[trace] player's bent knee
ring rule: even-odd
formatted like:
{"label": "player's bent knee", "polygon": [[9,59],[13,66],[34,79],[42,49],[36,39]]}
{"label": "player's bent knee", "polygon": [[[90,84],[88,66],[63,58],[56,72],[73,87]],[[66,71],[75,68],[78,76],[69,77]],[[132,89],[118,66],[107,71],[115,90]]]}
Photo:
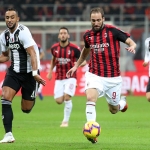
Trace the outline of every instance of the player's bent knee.
{"label": "player's bent knee", "polygon": [[63,103],[59,101],[56,101],[56,103],[60,105],[61,104]]}
{"label": "player's bent knee", "polygon": [[28,113],[27,114],[31,112],[31,108],[30,110],[24,110],[22,109],[23,114],[24,113]]}
{"label": "player's bent knee", "polygon": [[110,109],[108,110],[112,113],[110,114],[115,114],[119,111],[115,109]]}

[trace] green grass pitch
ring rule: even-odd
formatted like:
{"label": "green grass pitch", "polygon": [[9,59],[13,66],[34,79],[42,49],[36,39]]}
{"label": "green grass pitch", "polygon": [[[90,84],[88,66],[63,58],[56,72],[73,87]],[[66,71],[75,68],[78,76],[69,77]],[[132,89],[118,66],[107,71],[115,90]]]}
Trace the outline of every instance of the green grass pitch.
{"label": "green grass pitch", "polygon": [[[86,100],[85,96],[81,97],[77,96],[73,97],[73,107],[72,114],[70,119],[69,128],[61,128],[59,127],[63,117],[63,109],[64,105],[57,105],[52,97],[48,96],[42,101],[37,98],[35,106],[30,114],[25,114],[21,112],[20,105],[20,97],[15,97],[13,101],[14,120],[13,123],[13,133],[16,140],[13,144],[0,144],[0,150],[150,150],[150,103],[148,103],[145,97],[139,96],[128,96],[127,99],[129,106],[128,111],[124,113],[120,112],[114,115],[109,112],[105,98],[98,99],[96,107],[97,113],[97,121],[100,125],[102,130],[101,134],[98,138],[98,143],[93,144],[86,140],[82,132],[83,125],[86,123],[85,110],[85,104]],[[3,130],[2,119],[0,122],[0,138],[3,138],[4,134],[4,128]]]}

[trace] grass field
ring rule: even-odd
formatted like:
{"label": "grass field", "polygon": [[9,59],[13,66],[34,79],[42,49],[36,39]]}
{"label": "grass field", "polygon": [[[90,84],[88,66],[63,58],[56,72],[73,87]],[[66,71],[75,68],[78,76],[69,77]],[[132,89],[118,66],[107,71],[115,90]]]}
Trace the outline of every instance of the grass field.
{"label": "grass field", "polygon": [[[104,98],[98,100],[96,107],[97,111],[97,121],[101,126],[102,132],[98,139],[98,143],[93,144],[86,140],[86,139],[82,133],[83,126],[86,121],[85,114],[85,97],[77,97],[77,96],[73,98],[73,109],[72,114],[70,119],[70,123],[68,128],[61,128],[59,127],[63,117],[63,109],[64,105],[58,105],[54,102],[53,97],[45,97],[43,101],[41,101],[37,98],[35,106],[33,110],[30,114],[23,114],[20,108],[20,97],[16,97],[13,102],[14,117],[13,126],[13,133],[16,140],[14,144],[0,144],[0,150],[150,150],[150,103],[148,103],[145,97],[128,96],[128,100],[129,108],[127,112],[124,113],[120,112],[115,115],[113,115],[108,111],[107,104]],[[0,138],[3,138],[4,132],[2,121],[0,121]]]}

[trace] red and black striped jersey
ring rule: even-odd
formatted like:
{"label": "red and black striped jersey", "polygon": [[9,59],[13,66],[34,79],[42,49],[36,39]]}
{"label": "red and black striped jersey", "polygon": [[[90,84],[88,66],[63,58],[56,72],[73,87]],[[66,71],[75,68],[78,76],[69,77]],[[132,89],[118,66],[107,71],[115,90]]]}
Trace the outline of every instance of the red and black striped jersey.
{"label": "red and black striped jersey", "polygon": [[[69,43],[66,47],[62,47],[61,48],[60,43],[58,43],[54,44],[51,48],[51,52],[52,54],[56,59],[56,68],[55,79],[59,80],[66,79],[67,79],[66,74],[74,65],[74,62],[76,62],[80,55],[81,49],[76,45],[72,43]],[[76,73],[74,73],[73,78],[76,78]]]}
{"label": "red and black striped jersey", "polygon": [[99,76],[106,77],[113,77],[120,76],[119,58],[120,54],[120,41],[124,43],[129,36],[130,38],[130,34],[126,33],[123,31],[111,25],[104,25],[103,29],[102,29],[98,32],[94,32],[92,29],[85,32],[84,37],[83,35],[85,46],[86,48],[90,48],[90,53],[89,72],[90,72]]}

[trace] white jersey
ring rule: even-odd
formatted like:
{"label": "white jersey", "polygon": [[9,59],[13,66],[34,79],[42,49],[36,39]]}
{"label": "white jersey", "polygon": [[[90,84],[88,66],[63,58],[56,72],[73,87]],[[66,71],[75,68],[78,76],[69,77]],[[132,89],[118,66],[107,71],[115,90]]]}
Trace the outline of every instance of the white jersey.
{"label": "white jersey", "polygon": [[18,24],[18,26],[14,32],[12,33],[7,29],[1,33],[0,37],[1,43],[1,51],[3,52],[7,52],[5,51],[10,50],[11,54],[11,67],[15,72],[20,73],[28,73],[32,71],[31,60],[31,59],[30,55],[26,52],[26,48],[31,47],[29,46],[34,46],[35,51],[37,56],[38,70],[40,67],[39,51],[37,45],[32,37],[31,33],[27,27],[21,24]]}
{"label": "white jersey", "polygon": [[[150,37],[146,39],[145,42],[145,55],[144,62],[149,62],[150,60]],[[149,64],[149,77],[150,75],[150,62]]]}

